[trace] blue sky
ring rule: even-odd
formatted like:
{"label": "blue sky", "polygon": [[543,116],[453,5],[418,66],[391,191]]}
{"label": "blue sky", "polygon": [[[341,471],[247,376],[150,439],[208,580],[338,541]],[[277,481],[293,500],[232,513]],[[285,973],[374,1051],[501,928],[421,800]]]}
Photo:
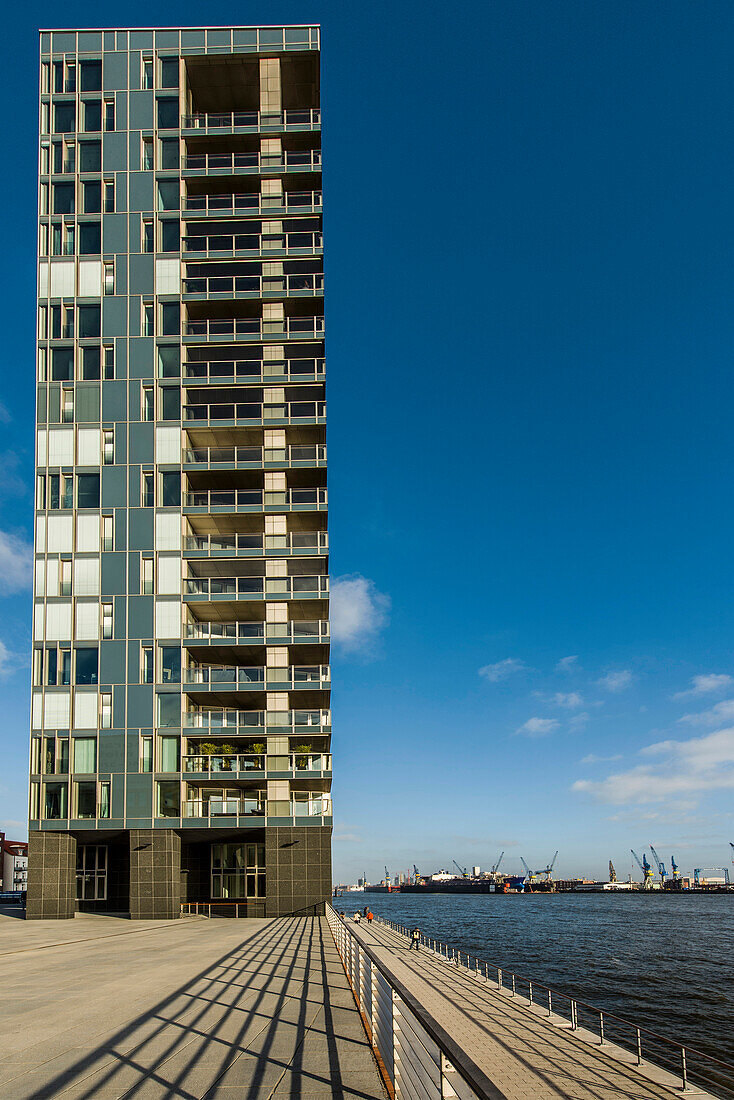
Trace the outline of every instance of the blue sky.
{"label": "blue sky", "polygon": [[[519,855],[540,866],[559,848],[558,872],[602,875],[610,857],[626,875],[630,850],[651,843],[683,868],[728,862],[734,783],[734,605],[731,424],[734,332],[734,146],[734,9],[731,4],[543,2],[467,4],[391,3],[356,6],[334,2],[207,5],[207,22],[323,23],[332,565],[337,591],[334,658],[335,874],[338,879],[458,862],[488,866],[504,847],[506,868],[520,870]],[[5,252],[18,260],[6,274],[2,435],[0,593],[5,746],[0,815],[17,835],[25,815],[30,601],[36,125],[36,24],[56,25],[58,8],[44,3],[11,11],[14,67],[2,70],[2,101],[14,120],[13,173],[2,173]],[[119,26],[199,22],[201,5],[122,4]],[[72,2],[64,10],[66,25],[95,25],[98,9]]]}

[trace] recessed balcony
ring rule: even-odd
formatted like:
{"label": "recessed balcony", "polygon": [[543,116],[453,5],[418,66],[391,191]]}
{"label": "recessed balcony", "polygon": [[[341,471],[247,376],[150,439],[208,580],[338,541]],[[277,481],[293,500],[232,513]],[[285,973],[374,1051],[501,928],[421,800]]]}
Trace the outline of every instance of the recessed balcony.
{"label": "recessed balcony", "polygon": [[259,151],[200,153],[184,156],[182,168],[184,176],[242,174],[265,175],[278,175],[291,172],[321,172],[322,159],[320,150],[314,149],[306,150],[287,150],[280,153],[263,153]]}
{"label": "recessed balcony", "polygon": [[296,709],[284,711],[259,711],[214,708],[205,710],[189,711],[182,713],[182,727],[188,730],[196,730],[199,735],[204,731],[214,734],[226,732],[234,736],[251,736],[258,732],[270,731],[271,735],[309,733],[316,735],[324,735],[331,732],[331,715],[329,709]]}
{"label": "recessed balcony", "polygon": [[327,488],[290,488],[285,490],[273,491],[256,489],[204,490],[184,493],[182,499],[184,513],[224,514],[296,511],[322,511],[327,509]]}
{"label": "recessed balcony", "polygon": [[324,275],[319,273],[270,276],[259,275],[215,276],[183,279],[183,299],[200,301],[256,298],[257,299],[296,297],[322,297],[324,293]]}
{"label": "recessed balcony", "polygon": [[196,470],[226,468],[255,469],[313,468],[323,467],[326,463],[326,444],[294,444],[281,448],[266,448],[255,446],[231,447],[197,447],[186,449],[183,454],[184,469],[193,466]]}
{"label": "recessed balcony", "polygon": [[262,257],[267,260],[293,256],[320,256],[323,252],[323,235],[319,232],[284,232],[271,234],[255,233],[220,234],[188,234],[182,238],[182,250],[184,262],[193,259],[215,258],[225,256],[229,258],[246,257]]}
{"label": "recessed balcony", "polygon": [[330,629],[328,620],[316,619],[314,620],[291,620],[285,623],[274,623],[259,621],[190,621],[185,623],[184,632],[184,644],[188,646],[208,645],[221,646],[282,645],[305,644],[330,644]]}
{"label": "recessed balcony", "polygon": [[221,577],[189,577],[184,579],[184,590],[183,597],[186,602],[213,602],[221,600],[231,601],[270,600],[295,600],[328,599],[329,591],[329,578],[325,575],[312,575],[275,578],[247,576],[225,578]]}
{"label": "recessed balcony", "polygon": [[235,360],[231,359],[217,360],[189,360],[184,364],[183,385],[234,384],[256,383],[270,385],[291,382],[313,383],[325,381],[325,359],[321,357],[300,358],[273,360],[251,359]]}
{"label": "recessed balcony", "polygon": [[182,115],[181,128],[183,132],[194,130],[199,134],[211,131],[218,134],[224,132],[253,133],[275,133],[313,131],[320,129],[321,121],[320,109],[315,108],[306,108],[270,112],[262,111],[202,112]]}
{"label": "recessed balcony", "polygon": [[183,419],[187,422],[195,422],[200,425],[235,426],[256,426],[272,427],[292,425],[318,425],[326,423],[326,403],[322,401],[299,401],[274,404],[244,403],[192,403],[183,405]]}
{"label": "recessed balcony", "polygon": [[287,214],[320,214],[322,210],[322,191],[285,191],[278,195],[263,195],[258,192],[220,194],[186,195],[183,204],[182,213],[185,220],[195,220],[203,217],[256,216],[265,216],[270,217]]}
{"label": "recessed balcony", "polygon": [[247,795],[236,789],[229,791],[219,791],[214,789],[201,791],[201,798],[187,798],[182,805],[184,818],[194,818],[213,819],[225,817],[230,818],[264,818],[266,811],[266,791],[261,791]]}
{"label": "recessed balcony", "polygon": [[262,690],[273,691],[312,690],[327,690],[331,687],[330,669],[328,665],[297,665],[282,669],[275,669],[258,666],[195,665],[185,669],[183,679],[184,690]]}
{"label": "recessed balcony", "polygon": [[228,535],[217,534],[189,535],[184,536],[183,548],[186,558],[209,557],[255,557],[272,556],[277,557],[326,555],[328,551],[328,533],[322,530],[317,531],[296,531],[281,535],[265,535],[261,533],[239,533]]}
{"label": "recessed balcony", "polygon": [[268,773],[277,773],[279,777],[306,778],[312,777],[329,778],[332,770],[331,754],[325,753],[295,752],[283,757],[267,756],[263,754],[207,751],[209,752],[185,755],[182,759],[182,772],[192,773],[202,777],[222,779],[222,773],[230,773],[234,776],[245,778],[258,778]]}

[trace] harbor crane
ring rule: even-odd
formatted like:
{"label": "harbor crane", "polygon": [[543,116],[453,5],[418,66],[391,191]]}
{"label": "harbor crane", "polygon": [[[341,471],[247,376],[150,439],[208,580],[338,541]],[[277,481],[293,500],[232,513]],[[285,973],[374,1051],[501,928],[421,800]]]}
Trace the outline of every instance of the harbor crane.
{"label": "harbor crane", "polygon": [[387,867],[386,865],[384,869],[385,871],[385,883],[387,887],[390,887],[391,883],[391,878]]}
{"label": "harbor crane", "polygon": [[462,877],[467,878],[467,869],[460,866],[456,860],[453,860],[454,865],[456,866],[460,873]]}
{"label": "harbor crane", "polygon": [[671,855],[671,860],[672,876],[674,881],[680,881],[681,877],[678,865],[675,860],[674,856]]}
{"label": "harbor crane", "polygon": [[660,876],[661,884],[664,888],[667,875],[666,869],[664,863],[660,858],[652,845],[649,846],[654,860],[657,865],[658,871]]}
{"label": "harbor crane", "polygon": [[526,873],[526,883],[531,884],[534,877],[534,873],[530,869],[523,857],[520,857],[523,867]]}
{"label": "harbor crane", "polygon": [[500,855],[498,859],[492,868],[492,874],[496,874],[498,871],[503,859],[504,855],[504,849]]}
{"label": "harbor crane", "polygon": [[537,874],[541,874],[545,876],[545,881],[550,883],[551,879],[552,873],[558,854],[558,850],[557,849],[552,860],[546,868],[535,873]]}
{"label": "harbor crane", "polygon": [[645,853],[643,852],[642,862],[634,850],[630,849],[633,856],[643,874],[643,889],[648,890],[652,888],[652,879],[653,875],[652,868],[648,861]]}
{"label": "harbor crane", "polygon": [[612,861],[610,859],[609,864],[609,879],[610,883],[617,883],[617,878],[616,871]]}

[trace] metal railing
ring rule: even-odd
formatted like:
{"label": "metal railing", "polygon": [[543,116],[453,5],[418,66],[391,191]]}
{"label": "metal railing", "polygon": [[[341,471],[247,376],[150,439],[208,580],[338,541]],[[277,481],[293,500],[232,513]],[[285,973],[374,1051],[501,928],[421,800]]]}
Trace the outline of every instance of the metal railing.
{"label": "metal railing", "polygon": [[287,555],[306,555],[327,553],[328,547],[328,533],[324,531],[308,531],[304,532],[290,532],[284,535],[243,534],[223,535],[216,534],[196,535],[185,535],[184,540],[184,551],[207,554],[242,555],[260,556],[269,553]]}
{"label": "metal railing", "polygon": [[260,621],[249,622],[241,621],[189,622],[185,623],[185,639],[188,644],[198,642],[215,645],[229,645],[261,643],[266,644],[329,643],[330,639],[329,620],[308,620],[300,621],[292,620],[285,623],[267,623]]}
{"label": "metal railing", "polygon": [[213,775],[219,776],[223,773],[265,773],[266,769],[272,772],[289,772],[294,774],[299,772],[320,773],[331,771],[331,754],[316,754],[292,753],[288,754],[288,766],[283,767],[273,762],[273,758],[261,754],[245,753],[228,754],[217,753],[215,754],[190,754],[182,757],[182,771],[209,777]]}
{"label": "metal railing", "polygon": [[262,254],[293,255],[316,255],[323,246],[323,235],[319,232],[291,232],[270,234],[247,233],[233,234],[188,234],[182,238],[182,252],[206,256],[216,255],[222,253],[229,255],[236,254],[258,256]]}
{"label": "metal railing", "polygon": [[280,194],[272,195],[262,195],[258,192],[235,193],[223,195],[189,195],[184,198],[183,213],[192,213],[213,214],[218,216],[260,214],[265,213],[269,215],[279,212],[319,212],[322,207],[322,191],[285,191]]}
{"label": "metal railing", "polygon": [[200,916],[210,918],[214,917],[227,918],[250,917],[254,916],[263,917],[265,912],[265,899],[250,899],[234,902],[221,901],[207,902],[181,902],[181,916]]}
{"label": "metal railing", "polygon": [[273,491],[256,489],[224,490],[205,490],[183,493],[183,508],[223,509],[234,511],[256,509],[273,506],[286,510],[304,508],[319,509],[327,506],[327,489],[319,487],[308,487]]}
{"label": "metal railing", "polygon": [[324,463],[326,459],[326,444],[293,444],[279,448],[266,448],[255,446],[233,447],[198,447],[185,450],[183,456],[183,464],[198,464],[210,466],[218,464],[260,466],[267,464],[287,465]]}
{"label": "metal railing", "polygon": [[[214,688],[225,685],[229,687],[236,686],[245,690],[268,687],[269,690],[285,690],[306,687],[319,689],[330,682],[330,671],[328,665],[291,666],[287,669],[275,670],[258,666],[197,665],[185,668],[183,680],[185,686],[204,686]],[[282,674],[274,678],[273,671],[277,671]]]}
{"label": "metal railing", "polygon": [[238,421],[256,424],[267,422],[272,423],[293,423],[299,421],[313,421],[324,420],[326,413],[326,403],[319,401],[302,401],[300,402],[285,402],[281,404],[235,403],[222,404],[218,403],[187,404],[183,405],[183,418],[187,421],[209,422],[214,421]]}
{"label": "metal railing", "polygon": [[329,709],[297,709],[285,711],[252,711],[221,709],[213,709],[182,712],[182,728],[216,732],[220,730],[236,731],[240,728],[244,731],[256,729],[271,728],[286,731],[289,727],[297,732],[304,729],[321,730],[330,727],[331,718]]}
{"label": "metal railing", "polygon": [[184,578],[184,597],[202,597],[206,599],[292,599],[312,598],[323,599],[328,598],[329,588],[329,579],[327,575],[315,575],[267,578],[256,576],[224,578],[219,577],[205,578],[192,577]]}
{"label": "metal railing", "polygon": [[189,321],[184,326],[184,336],[198,336],[208,340],[217,337],[225,337],[239,340],[250,339],[259,340],[269,337],[277,337],[290,338],[294,337],[319,338],[324,336],[324,317],[306,316],[304,317],[288,317],[277,320],[266,320],[260,317],[248,318],[205,319]]}
{"label": "metal railing", "polygon": [[[530,978],[485,960],[421,933],[420,942],[423,947],[456,967],[459,974],[464,970],[475,980],[540,1012],[547,1018],[563,1023],[572,1031],[583,1031],[587,1037],[595,1037],[597,1046],[614,1045],[632,1056],[633,1063],[641,1067],[646,1061],[664,1070],[678,1080],[683,1090],[693,1087],[704,1088],[714,1095],[724,1098],[734,1098],[734,1065],[723,1062],[692,1047],[675,1041]],[[376,921],[410,941],[410,929],[386,918],[374,917]]]}
{"label": "metal railing", "polygon": [[279,296],[310,295],[322,295],[324,288],[324,276],[320,273],[281,275],[272,276],[254,275],[219,276],[184,278],[182,282],[184,296],[191,295],[213,298],[217,295],[222,295],[228,298],[240,296],[250,296],[259,298],[272,294]]}
{"label": "metal railing", "polygon": [[[184,817],[207,818],[230,816],[234,817],[255,816],[266,816],[266,801],[252,798],[232,798],[224,797],[220,799],[211,798],[205,800],[197,799],[188,799],[183,802]],[[279,813],[270,816],[298,818],[331,816],[331,799],[327,796],[317,794],[311,797],[289,800],[287,813]]]}
{"label": "metal railing", "polygon": [[322,357],[273,360],[252,359],[248,360],[221,360],[187,361],[184,366],[184,381],[192,381],[196,384],[237,382],[242,381],[265,381],[271,383],[274,379],[319,380],[325,376],[325,361]]}
{"label": "metal railing", "polygon": [[496,1090],[453,1039],[436,1024],[418,1001],[374,953],[359,941],[345,922],[326,904],[327,920],[391,1100],[444,1100],[447,1096],[462,1100],[483,1100],[496,1094]]}
{"label": "metal railing", "polygon": [[215,112],[200,112],[183,115],[181,119],[181,129],[240,129],[253,132],[264,130],[314,130],[319,128],[321,119],[319,109],[288,109],[281,111],[239,111],[219,113]]}
{"label": "metal railing", "polygon": [[238,153],[210,153],[189,155],[183,158],[183,170],[211,172],[216,171],[230,172],[305,171],[321,171],[321,150],[289,150],[281,153],[244,152]]}

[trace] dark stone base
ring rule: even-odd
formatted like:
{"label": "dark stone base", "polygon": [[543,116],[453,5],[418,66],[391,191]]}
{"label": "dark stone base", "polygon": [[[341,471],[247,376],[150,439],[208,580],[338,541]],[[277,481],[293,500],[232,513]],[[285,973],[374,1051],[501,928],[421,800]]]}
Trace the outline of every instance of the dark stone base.
{"label": "dark stone base", "polygon": [[181,889],[181,838],[173,829],[142,829],[129,831],[130,847],[129,879],[130,919],[175,919],[180,917]]}
{"label": "dark stone base", "polygon": [[72,919],[75,914],[77,841],[75,837],[68,833],[45,831],[30,831],[29,836],[28,878],[26,919]]}
{"label": "dark stone base", "polygon": [[331,827],[287,827],[269,827],[265,830],[266,858],[266,916],[301,915],[324,915],[325,904],[331,895]]}

